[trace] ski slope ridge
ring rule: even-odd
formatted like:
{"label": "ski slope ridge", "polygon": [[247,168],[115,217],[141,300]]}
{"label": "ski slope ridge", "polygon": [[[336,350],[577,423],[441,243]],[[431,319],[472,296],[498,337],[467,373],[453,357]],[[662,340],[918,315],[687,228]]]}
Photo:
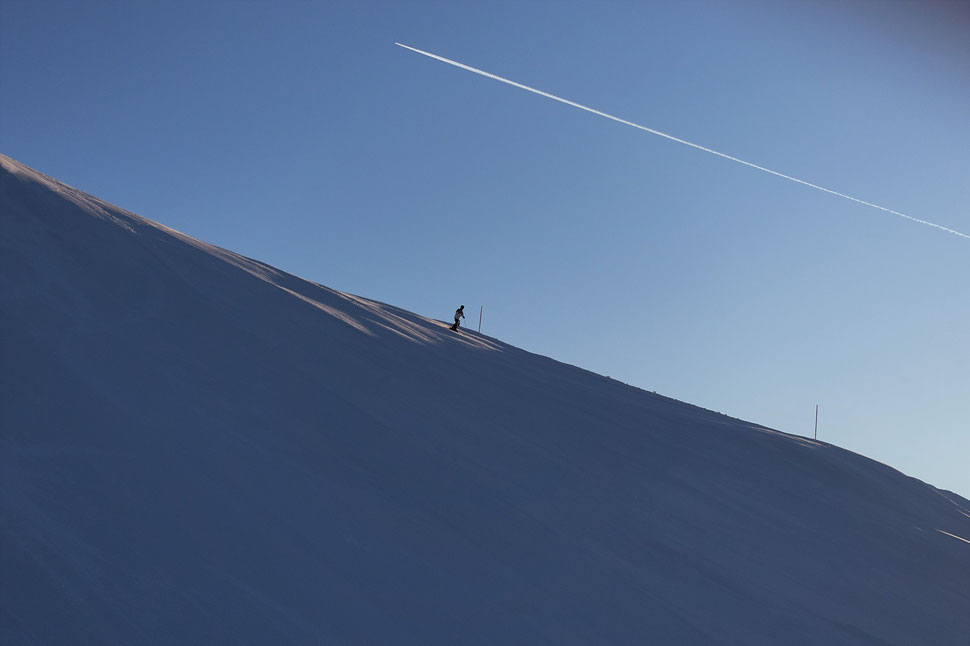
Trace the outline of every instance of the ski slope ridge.
{"label": "ski slope ridge", "polygon": [[451,333],[446,323],[310,282],[136,216],[0,155],[0,644],[196,643],[392,644],[969,644],[970,625],[970,503],[872,460],[828,444],[766,428],[637,389],[473,332]]}

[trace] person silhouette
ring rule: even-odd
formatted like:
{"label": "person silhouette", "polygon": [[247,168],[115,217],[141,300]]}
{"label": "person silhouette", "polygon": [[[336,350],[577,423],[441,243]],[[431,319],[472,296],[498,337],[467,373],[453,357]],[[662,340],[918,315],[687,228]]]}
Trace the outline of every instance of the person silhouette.
{"label": "person silhouette", "polygon": [[465,305],[461,305],[456,311],[454,317],[454,325],[450,329],[456,332],[460,324],[460,319],[465,317],[463,311]]}

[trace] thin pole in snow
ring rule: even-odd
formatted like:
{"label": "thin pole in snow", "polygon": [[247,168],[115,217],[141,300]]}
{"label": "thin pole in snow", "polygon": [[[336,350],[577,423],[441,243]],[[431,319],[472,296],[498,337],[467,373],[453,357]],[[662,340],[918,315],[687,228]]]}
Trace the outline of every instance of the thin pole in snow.
{"label": "thin pole in snow", "polygon": [[818,415],[818,404],[816,404],[815,411],[815,424],[814,439],[818,440],[817,439],[817,435]]}
{"label": "thin pole in snow", "polygon": [[480,308],[480,319],[478,329],[479,334],[481,332],[481,328],[483,311],[483,304]]}

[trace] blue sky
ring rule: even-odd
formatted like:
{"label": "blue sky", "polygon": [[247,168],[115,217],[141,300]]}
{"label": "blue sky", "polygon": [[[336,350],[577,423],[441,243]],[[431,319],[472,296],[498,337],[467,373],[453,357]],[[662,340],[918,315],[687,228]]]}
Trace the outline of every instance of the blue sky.
{"label": "blue sky", "polygon": [[785,173],[961,231],[970,232],[970,12],[959,3],[839,2],[512,2],[508,3],[136,2],[0,2],[0,151],[59,179],[164,224],[330,286],[446,319],[460,302],[475,316],[485,304],[484,333],[663,394],[787,431],[811,435],[815,403],[820,403],[819,436],[943,487],[970,497],[970,241],[783,180],[421,57],[393,45],[398,40]]}

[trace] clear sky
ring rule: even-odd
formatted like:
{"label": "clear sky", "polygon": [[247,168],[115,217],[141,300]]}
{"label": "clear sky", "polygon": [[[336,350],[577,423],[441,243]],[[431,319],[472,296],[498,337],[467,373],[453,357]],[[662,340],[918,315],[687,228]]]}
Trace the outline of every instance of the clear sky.
{"label": "clear sky", "polygon": [[398,40],[770,168],[967,233],[970,226],[970,5],[957,2],[387,2],[58,2],[0,0],[0,152],[129,210],[326,285],[445,319],[463,302],[473,326],[485,305],[483,333],[641,387],[786,431],[812,435],[815,403],[820,403],[819,437],[877,459],[933,484],[970,497],[970,241],[768,175],[428,59],[392,45]]}

